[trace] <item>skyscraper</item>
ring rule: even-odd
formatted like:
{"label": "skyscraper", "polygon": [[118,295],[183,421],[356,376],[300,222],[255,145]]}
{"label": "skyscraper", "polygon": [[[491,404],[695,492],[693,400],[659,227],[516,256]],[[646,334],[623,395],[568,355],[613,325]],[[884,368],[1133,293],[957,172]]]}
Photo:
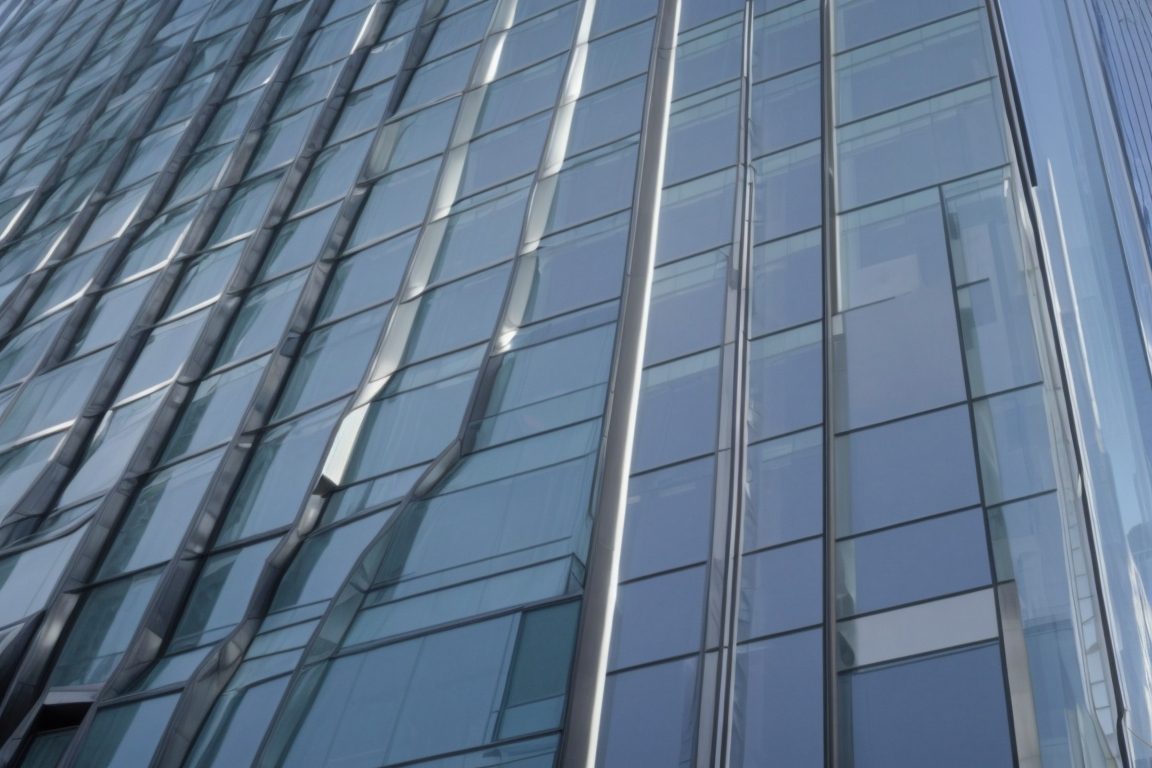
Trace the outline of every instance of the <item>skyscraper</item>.
{"label": "skyscraper", "polygon": [[0,765],[81,767],[496,768],[1152,766],[1152,297],[1148,6],[1132,0],[74,0],[0,3],[0,302]]}

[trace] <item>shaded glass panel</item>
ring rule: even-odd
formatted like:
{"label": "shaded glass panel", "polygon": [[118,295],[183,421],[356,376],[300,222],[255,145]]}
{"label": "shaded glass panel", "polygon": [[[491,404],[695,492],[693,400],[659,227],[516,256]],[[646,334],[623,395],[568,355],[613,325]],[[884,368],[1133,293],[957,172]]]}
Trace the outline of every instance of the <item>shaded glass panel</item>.
{"label": "shaded glass panel", "polygon": [[823,546],[821,540],[811,540],[743,556],[742,564],[740,596],[741,607],[739,637],[745,639],[773,634],[821,623],[823,616]]}
{"label": "shaded glass panel", "polygon": [[100,569],[100,575],[104,577],[150,565],[170,558],[175,552],[219,462],[221,454],[216,452],[158,472],[141,489],[128,512]]}
{"label": "shaded glass panel", "polygon": [[620,578],[625,580],[707,560],[710,540],[715,467],[713,459],[703,459],[634,477],[629,482],[628,500],[620,566]]}
{"label": "shaded glass panel", "polygon": [[823,345],[822,324],[815,323],[751,342],[749,349],[749,394],[748,411],[749,439],[756,440],[791,432],[818,424],[823,418]]}
{"label": "shaded glass panel", "polygon": [[744,549],[751,550],[820,534],[823,528],[823,458],[822,435],[818,429],[800,433],[750,446],[748,450],[748,499],[744,524]]}
{"label": "shaded glass panel", "polygon": [[818,768],[824,765],[823,700],[822,690],[823,668],[821,632],[809,631],[740,646],[737,653],[732,762],[733,768],[752,768],[774,764],[803,768]]}
{"label": "shaded glass panel", "polygon": [[632,768],[639,765],[690,765],[695,755],[694,738],[697,721],[697,659],[692,657],[663,664],[645,667],[608,676],[606,684],[599,751],[597,763],[602,768]]}
{"label": "shaded glass panel", "polygon": [[983,511],[975,509],[840,542],[838,556],[841,569],[838,602],[841,615],[871,611],[985,586],[990,579]]}
{"label": "shaded glass panel", "polygon": [[844,533],[864,531],[937,513],[977,505],[980,501],[968,408],[957,407],[857,432],[837,439],[837,476],[840,517],[838,529]]}
{"label": "shaded glass panel", "polygon": [[311,485],[329,436],[342,407],[342,403],[337,403],[266,432],[254,452],[217,539],[220,543],[236,540],[290,523],[295,517]]}
{"label": "shaded glass panel", "polygon": [[160,574],[158,569],[97,587],[89,593],[69,634],[50,678],[52,685],[78,685],[105,681],[127,648],[147,605]]}
{"label": "shaded glass panel", "polygon": [[706,569],[702,566],[624,584],[619,587],[613,631],[609,669],[616,669],[690,653],[698,649],[702,640],[705,601]]}
{"label": "shaded glass panel", "polygon": [[894,765],[930,765],[953,768],[1010,766],[1014,765],[999,648],[994,644],[971,649],[943,654],[843,675],[840,680],[840,695],[848,708],[842,720],[840,746],[855,768],[889,768]]}
{"label": "shaded glass panel", "polygon": [[104,709],[97,714],[78,754],[75,765],[85,768],[145,768],[150,764],[152,755],[158,744],[179,697],[175,694]]}
{"label": "shaded glass panel", "polygon": [[711,351],[651,368],[644,372],[637,422],[632,464],[633,470],[640,471],[711,452],[715,448],[719,403],[719,351]]}

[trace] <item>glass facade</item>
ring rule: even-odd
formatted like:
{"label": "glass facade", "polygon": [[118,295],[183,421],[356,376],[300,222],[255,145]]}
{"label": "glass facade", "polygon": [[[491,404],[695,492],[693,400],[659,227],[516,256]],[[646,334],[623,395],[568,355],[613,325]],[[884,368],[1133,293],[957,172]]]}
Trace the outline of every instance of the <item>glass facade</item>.
{"label": "glass facade", "polygon": [[568,0],[0,0],[0,765],[81,767],[460,768],[1152,766],[1152,367],[1143,75],[1147,16],[1115,0]]}

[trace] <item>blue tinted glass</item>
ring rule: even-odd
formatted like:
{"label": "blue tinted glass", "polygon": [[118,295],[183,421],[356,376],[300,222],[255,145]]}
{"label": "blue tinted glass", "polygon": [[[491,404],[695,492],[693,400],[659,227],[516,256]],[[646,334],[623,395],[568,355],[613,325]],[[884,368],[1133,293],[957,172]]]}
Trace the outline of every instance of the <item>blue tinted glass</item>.
{"label": "blue tinted glass", "polygon": [[753,250],[753,274],[752,278],[750,332],[754,336],[820,319],[823,309],[823,260],[821,231],[813,230],[802,234],[758,246]]}
{"label": "blue tinted glass", "polygon": [[823,546],[821,540],[812,540],[744,556],[741,577],[741,604],[746,609],[741,613],[739,635],[742,640],[786,631],[820,623],[823,616]]}
{"label": "blue tinted glass", "polygon": [[813,430],[750,446],[748,450],[748,502],[744,526],[744,549],[751,550],[782,543],[819,534],[823,528],[823,450],[820,430]]}
{"label": "blue tinted glass", "polygon": [[990,581],[985,527],[982,510],[975,509],[852,539],[838,545],[839,561],[843,570],[844,584],[837,601],[842,615],[875,610],[984,586]]}
{"label": "blue tinted glass", "polygon": [[696,680],[697,659],[693,657],[664,664],[646,667],[609,676],[606,683],[598,765],[602,768],[631,768],[642,765],[666,765],[671,766],[691,764],[695,754],[692,736],[696,730],[697,689]]}
{"label": "blue tinted glass", "polygon": [[704,459],[633,477],[630,482],[620,569],[621,579],[627,579],[704,561],[709,553],[715,468],[713,459]]}
{"label": "blue tinted glass", "polygon": [[737,653],[732,762],[733,768],[753,768],[776,764],[799,768],[818,768],[824,765],[822,634],[818,631],[810,631],[743,645]]}
{"label": "blue tinted glass", "polygon": [[653,367],[645,372],[641,393],[632,466],[633,470],[640,471],[711,452],[715,449],[719,402],[719,352],[713,351]]}
{"label": "blue tinted glass", "polygon": [[615,669],[689,653],[698,649],[702,641],[706,568],[701,566],[624,584],[619,587],[609,667]]}
{"label": "blue tinted glass", "polygon": [[839,528],[843,533],[863,531],[932,514],[976,505],[980,502],[968,408],[958,407],[865,430],[837,439],[837,480],[841,514]]}
{"label": "blue tinted glass", "polygon": [[748,418],[750,439],[757,440],[794,431],[815,425],[823,420],[823,347],[822,324],[814,323],[800,328],[759,339],[749,346],[749,391]]}
{"label": "blue tinted glass", "polygon": [[841,750],[855,768],[890,768],[894,766],[932,765],[944,768],[1005,767],[1014,765],[999,647],[992,645],[954,652],[842,675],[839,692],[847,709],[842,709]]}

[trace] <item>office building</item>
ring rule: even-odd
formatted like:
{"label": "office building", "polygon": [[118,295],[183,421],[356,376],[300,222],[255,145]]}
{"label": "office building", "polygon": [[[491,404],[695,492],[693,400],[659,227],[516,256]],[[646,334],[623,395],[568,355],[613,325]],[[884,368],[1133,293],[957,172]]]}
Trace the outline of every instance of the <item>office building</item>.
{"label": "office building", "polygon": [[85,0],[0,2],[0,431],[0,765],[138,768],[496,768],[1152,766],[1152,295],[1148,5],[1132,0]]}

